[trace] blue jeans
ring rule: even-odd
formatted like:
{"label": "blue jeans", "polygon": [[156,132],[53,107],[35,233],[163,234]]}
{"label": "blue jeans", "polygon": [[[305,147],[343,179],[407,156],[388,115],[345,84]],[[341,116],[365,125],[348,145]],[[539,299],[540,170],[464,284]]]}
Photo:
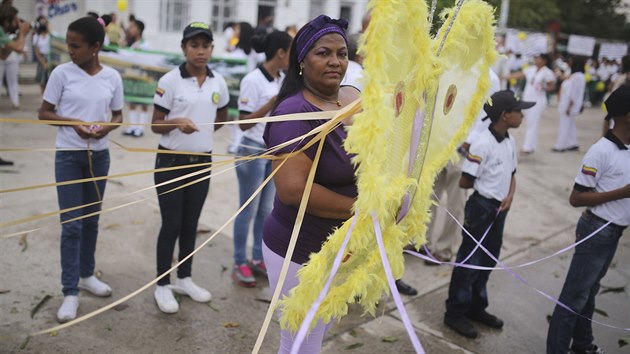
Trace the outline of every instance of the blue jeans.
{"label": "blue jeans", "polygon": [[[88,277],[93,275],[95,266],[95,250],[97,239],[99,215],[62,224],[61,241],[60,247],[62,272],[61,277],[64,296],[78,294],[78,287],[79,277]],[[107,176],[110,164],[109,150],[100,151],[57,151],[55,158],[55,176],[57,182],[70,181],[92,177],[90,170],[88,154],[91,154],[92,170],[94,177]],[[88,204],[102,199],[105,190],[106,179],[95,182],[76,183],[57,187],[58,202],[60,210]],[[59,216],[62,222],[101,210],[101,203],[63,213]]]}
{"label": "blue jeans", "polygon": [[[254,220],[253,229],[253,243],[252,260],[263,260],[262,247],[263,228],[265,220],[272,210],[275,187],[271,180],[249,205],[236,217],[234,225],[234,260],[235,264],[247,264],[246,252],[247,238],[250,226],[252,220]],[[270,160],[266,159],[256,159],[254,160],[237,162],[236,169],[239,185],[240,207],[244,204],[271,173],[272,169]],[[238,157],[257,155],[266,150],[265,146],[250,139],[244,136],[237,154]],[[247,146],[258,147],[259,149],[249,147]]]}
{"label": "blue jeans", "polygon": [[[452,274],[448,298],[446,302],[446,312],[445,316],[453,318],[460,318],[469,313],[481,313],[488,307],[488,298],[486,286],[491,271],[485,271],[458,267],[454,267]],[[465,213],[464,226],[476,240],[480,240],[483,235],[490,225],[495,222],[481,244],[497,258],[499,257],[502,241],[504,226],[507,213],[504,211],[496,215],[501,202],[486,198],[475,192],[468,200],[465,206]],[[479,266],[492,267],[496,264],[481,248],[477,248],[474,254],[467,260],[466,264]],[[463,240],[456,257],[456,262],[462,262],[475,248],[476,244],[470,237],[462,231]]]}
{"label": "blue jeans", "polygon": [[[600,280],[604,277],[613,258],[620,238],[623,232],[623,227],[609,225],[587,241],[577,246],[571,262],[563,288],[558,300],[586,318],[579,317],[556,304],[550,323],[547,338],[547,353],[560,353],[564,354],[568,352],[571,339],[573,339],[573,345],[578,349],[589,349],[593,341],[593,337],[591,320],[595,307],[595,297],[600,287]],[[579,241],[605,224],[605,222],[592,214],[584,213],[578,222],[576,230],[576,241]]]}

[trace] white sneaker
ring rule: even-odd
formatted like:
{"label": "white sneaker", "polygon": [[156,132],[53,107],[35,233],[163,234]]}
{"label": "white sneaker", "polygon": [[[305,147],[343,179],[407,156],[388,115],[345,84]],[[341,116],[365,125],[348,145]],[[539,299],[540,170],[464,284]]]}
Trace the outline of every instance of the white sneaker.
{"label": "white sneaker", "polygon": [[104,297],[108,297],[112,294],[112,290],[108,285],[97,278],[93,275],[86,278],[80,278],[78,286],[79,288],[87,291],[96,296]]}
{"label": "white sneaker", "polygon": [[204,303],[211,300],[211,293],[205,289],[201,288],[193,282],[191,277],[181,279],[177,278],[176,283],[172,288],[172,290],[179,294],[186,295],[190,297],[195,301]]}
{"label": "white sneaker", "polygon": [[154,297],[159,308],[162,312],[170,314],[178,312],[179,308],[179,305],[173,294],[172,290],[167,286],[161,286],[157,285],[155,290]]}
{"label": "white sneaker", "polygon": [[72,295],[67,295],[69,296],[64,296],[64,300],[57,313],[57,318],[58,322],[63,323],[68,322],[75,319],[77,315],[77,311],[79,306],[78,296]]}

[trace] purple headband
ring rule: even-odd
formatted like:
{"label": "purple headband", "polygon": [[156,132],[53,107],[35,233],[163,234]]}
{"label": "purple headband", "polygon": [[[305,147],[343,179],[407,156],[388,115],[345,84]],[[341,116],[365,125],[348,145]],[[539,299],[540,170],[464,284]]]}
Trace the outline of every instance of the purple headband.
{"label": "purple headband", "polygon": [[348,26],[348,22],[344,19],[331,19],[329,16],[321,15],[312,20],[306,25],[304,30],[296,40],[296,44],[298,55],[298,63],[302,62],[309,50],[315,42],[326,34],[337,33],[341,35],[347,43],[347,40],[345,32]]}

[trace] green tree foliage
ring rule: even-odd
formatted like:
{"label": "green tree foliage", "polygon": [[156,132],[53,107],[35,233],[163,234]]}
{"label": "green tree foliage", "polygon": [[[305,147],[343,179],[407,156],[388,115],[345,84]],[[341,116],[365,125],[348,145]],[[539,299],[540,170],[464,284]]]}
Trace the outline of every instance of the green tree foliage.
{"label": "green tree foliage", "polygon": [[[562,32],[566,33],[593,36],[601,38],[606,38],[626,40],[630,39],[630,20],[616,11],[623,6],[621,0],[510,0],[508,27],[527,29],[535,31],[545,31],[547,23],[558,21]],[[436,14],[438,14],[444,9],[457,3],[457,0],[438,0]],[[501,0],[485,0],[490,4],[496,7],[496,14],[497,20],[500,13]],[[432,0],[426,0],[430,7]],[[441,20],[437,20],[436,25],[441,24]]]}

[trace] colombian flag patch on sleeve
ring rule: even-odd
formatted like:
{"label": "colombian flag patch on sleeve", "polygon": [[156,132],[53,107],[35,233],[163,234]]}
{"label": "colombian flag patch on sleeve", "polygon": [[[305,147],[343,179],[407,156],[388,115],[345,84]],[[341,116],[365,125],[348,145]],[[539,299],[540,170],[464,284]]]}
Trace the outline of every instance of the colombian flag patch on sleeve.
{"label": "colombian flag patch on sleeve", "polygon": [[582,165],[582,167],[581,172],[586,175],[589,175],[595,177],[598,170],[596,168],[587,166],[588,165]]}
{"label": "colombian flag patch on sleeve", "polygon": [[466,159],[471,162],[478,164],[480,164],[482,160],[483,159],[479,156],[474,155],[470,153],[469,152],[466,156]]}
{"label": "colombian flag patch on sleeve", "polygon": [[161,97],[164,95],[165,91],[165,90],[159,87],[158,87],[155,92],[155,93]]}

